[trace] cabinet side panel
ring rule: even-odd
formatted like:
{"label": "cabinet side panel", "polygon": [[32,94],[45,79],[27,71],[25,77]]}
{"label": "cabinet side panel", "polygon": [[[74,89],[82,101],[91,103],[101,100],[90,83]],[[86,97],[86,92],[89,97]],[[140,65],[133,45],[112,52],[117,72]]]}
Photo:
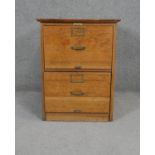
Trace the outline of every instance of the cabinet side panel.
{"label": "cabinet side panel", "polygon": [[41,77],[42,87],[41,85],[42,89],[41,87],[42,99],[42,119],[45,120],[45,103],[44,88],[44,49],[43,45],[44,47],[43,34],[43,24],[41,24],[40,33],[40,40],[41,50],[40,48],[41,56]]}
{"label": "cabinet side panel", "polygon": [[116,29],[117,27],[115,23],[113,26],[113,46],[112,44],[113,48],[112,61],[112,67],[111,82],[111,92],[110,107],[110,111],[109,120],[112,121],[113,120],[113,116],[114,104],[114,97],[115,83],[115,64],[116,50]]}

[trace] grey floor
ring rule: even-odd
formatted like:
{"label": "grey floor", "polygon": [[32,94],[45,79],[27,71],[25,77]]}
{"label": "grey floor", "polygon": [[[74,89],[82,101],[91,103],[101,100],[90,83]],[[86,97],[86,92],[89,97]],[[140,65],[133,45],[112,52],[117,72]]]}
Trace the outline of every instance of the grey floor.
{"label": "grey floor", "polygon": [[46,122],[41,120],[41,103],[40,92],[28,91],[21,92],[17,92],[16,95],[16,155],[139,155],[139,93],[129,92],[117,92],[115,95],[115,110],[114,114],[115,120],[112,122],[105,123],[99,122]]}

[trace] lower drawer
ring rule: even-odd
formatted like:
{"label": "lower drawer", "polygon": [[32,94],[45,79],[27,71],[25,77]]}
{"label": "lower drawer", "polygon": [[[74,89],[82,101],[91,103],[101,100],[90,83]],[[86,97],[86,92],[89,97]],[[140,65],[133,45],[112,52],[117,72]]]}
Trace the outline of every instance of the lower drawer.
{"label": "lower drawer", "polygon": [[80,113],[100,113],[109,114],[109,105],[110,99],[105,97],[45,97],[45,112],[63,112]]}
{"label": "lower drawer", "polygon": [[110,87],[111,77],[111,73],[101,72],[56,72],[44,72],[44,88],[45,96],[48,97],[77,97],[75,96],[82,97],[109,97],[110,95]]}
{"label": "lower drawer", "polygon": [[45,113],[45,120],[50,121],[96,121],[94,122],[99,121],[109,121],[109,116],[108,114],[96,113],[90,114],[92,113]]}

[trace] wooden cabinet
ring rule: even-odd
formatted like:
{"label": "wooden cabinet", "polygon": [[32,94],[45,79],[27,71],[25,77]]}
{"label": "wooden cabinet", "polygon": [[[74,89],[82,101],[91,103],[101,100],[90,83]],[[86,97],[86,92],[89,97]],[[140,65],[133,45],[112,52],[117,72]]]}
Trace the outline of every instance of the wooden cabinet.
{"label": "wooden cabinet", "polygon": [[37,19],[41,24],[41,43],[42,77],[42,86],[43,102],[42,106],[43,112],[43,120],[70,121],[109,121],[113,119],[113,106],[114,86],[115,52],[116,24],[121,20],[113,19],[102,19],[98,20],[92,19]]}

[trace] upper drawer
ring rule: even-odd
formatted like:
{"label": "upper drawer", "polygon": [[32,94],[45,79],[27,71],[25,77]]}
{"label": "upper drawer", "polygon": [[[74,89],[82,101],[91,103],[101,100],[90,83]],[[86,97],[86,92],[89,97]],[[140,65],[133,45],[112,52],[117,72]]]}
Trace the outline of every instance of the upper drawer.
{"label": "upper drawer", "polygon": [[111,25],[103,25],[98,24],[90,25],[89,24],[85,25],[73,25],[69,24],[63,25],[64,24],[60,24],[56,25],[48,25],[44,26],[43,30],[44,34],[43,36],[44,46],[43,44],[44,52],[45,66],[45,70],[52,69],[73,69],[77,68],[86,69],[111,69],[112,53],[112,49],[113,37],[112,39],[113,33],[113,26]]}

